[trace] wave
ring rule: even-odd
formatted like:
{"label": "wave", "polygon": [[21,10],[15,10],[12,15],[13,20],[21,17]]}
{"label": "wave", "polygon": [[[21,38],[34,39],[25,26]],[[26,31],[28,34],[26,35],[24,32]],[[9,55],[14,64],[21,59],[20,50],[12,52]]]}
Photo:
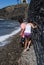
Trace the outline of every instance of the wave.
{"label": "wave", "polygon": [[15,30],[9,34],[1,36],[0,37],[0,46],[4,46],[6,44],[5,41],[10,37],[11,37],[19,32],[20,32],[21,28],[20,30],[20,26],[17,30]]}

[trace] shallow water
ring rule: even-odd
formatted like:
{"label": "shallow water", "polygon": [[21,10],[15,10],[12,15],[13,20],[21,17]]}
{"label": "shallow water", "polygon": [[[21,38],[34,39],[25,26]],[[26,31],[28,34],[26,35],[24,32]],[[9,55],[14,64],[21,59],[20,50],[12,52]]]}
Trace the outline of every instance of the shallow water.
{"label": "shallow water", "polygon": [[[0,46],[3,46],[8,43],[7,39],[10,37],[11,37],[20,31],[20,25],[18,21],[6,20],[0,20]],[[6,41],[6,42],[5,43],[5,41]]]}
{"label": "shallow water", "polygon": [[0,36],[4,35],[9,34],[13,31],[17,29],[18,29],[19,25],[20,24],[16,21],[6,20],[0,20]]}

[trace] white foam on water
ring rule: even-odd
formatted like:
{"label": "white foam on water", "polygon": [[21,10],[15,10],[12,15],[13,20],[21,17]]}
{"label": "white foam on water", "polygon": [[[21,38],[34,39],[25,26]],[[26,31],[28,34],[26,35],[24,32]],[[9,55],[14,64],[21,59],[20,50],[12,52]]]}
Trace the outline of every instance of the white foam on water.
{"label": "white foam on water", "polygon": [[[0,36],[0,46],[4,46],[7,42],[6,40],[10,37],[11,37],[19,32],[20,32],[21,29],[19,27],[16,31],[15,29],[12,33],[6,35]],[[5,41],[6,41],[6,42],[5,43]]]}

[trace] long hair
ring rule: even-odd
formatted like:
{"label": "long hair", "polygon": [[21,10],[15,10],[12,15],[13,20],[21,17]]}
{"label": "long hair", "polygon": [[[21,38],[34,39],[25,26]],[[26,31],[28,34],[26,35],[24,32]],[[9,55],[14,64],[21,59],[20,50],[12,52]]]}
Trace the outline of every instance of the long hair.
{"label": "long hair", "polygon": [[28,18],[28,23],[33,23],[33,21],[29,19]]}
{"label": "long hair", "polygon": [[18,18],[19,23],[22,23],[23,22],[23,18],[21,17]]}

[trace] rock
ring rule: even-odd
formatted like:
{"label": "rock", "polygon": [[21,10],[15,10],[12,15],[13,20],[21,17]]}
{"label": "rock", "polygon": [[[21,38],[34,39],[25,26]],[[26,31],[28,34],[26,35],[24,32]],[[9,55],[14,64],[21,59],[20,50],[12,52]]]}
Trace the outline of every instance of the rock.
{"label": "rock", "polygon": [[[31,0],[29,7],[28,14],[28,19],[29,19],[33,20],[33,23],[36,23],[38,27],[37,28],[36,30],[33,30],[33,35],[32,33],[33,37],[32,35],[33,40],[33,44],[36,55],[37,59],[37,64],[40,65],[44,65],[44,60],[43,62],[44,58],[44,55],[43,57],[44,53],[44,49],[43,51],[44,47],[44,0]],[[36,33],[36,31],[37,31],[37,32]],[[42,57],[41,58],[41,56],[42,56]]]}

